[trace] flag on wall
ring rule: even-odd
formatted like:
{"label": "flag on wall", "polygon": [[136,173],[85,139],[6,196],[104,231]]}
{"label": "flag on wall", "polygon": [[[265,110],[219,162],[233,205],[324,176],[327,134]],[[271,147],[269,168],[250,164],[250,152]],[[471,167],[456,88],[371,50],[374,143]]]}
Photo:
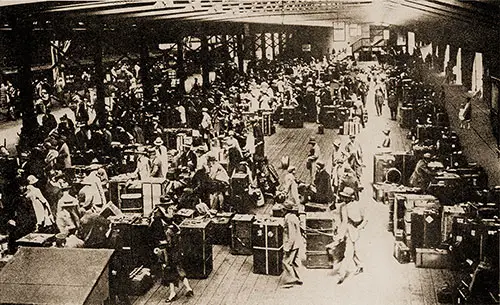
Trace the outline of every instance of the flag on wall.
{"label": "flag on wall", "polygon": [[429,55],[433,56],[432,55],[432,43],[429,44],[425,46],[421,46],[420,49],[420,50],[422,57],[422,58],[425,62],[426,57]]}

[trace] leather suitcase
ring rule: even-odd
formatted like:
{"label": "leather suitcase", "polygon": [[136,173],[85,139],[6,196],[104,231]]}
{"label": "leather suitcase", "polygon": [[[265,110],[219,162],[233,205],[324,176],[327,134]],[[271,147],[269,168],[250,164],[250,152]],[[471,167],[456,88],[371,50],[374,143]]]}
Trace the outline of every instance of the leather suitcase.
{"label": "leather suitcase", "polygon": [[404,128],[408,128],[412,127],[415,123],[414,115],[414,111],[413,107],[400,107],[399,115],[399,119],[400,127]]}
{"label": "leather suitcase", "polygon": [[335,110],[327,110],[324,115],[323,124],[326,129],[334,129],[339,127],[339,121]]}
{"label": "leather suitcase", "polygon": [[142,267],[138,267],[133,270],[129,275],[130,285],[129,295],[138,296],[145,294],[153,285],[153,280],[151,276],[150,269]]}
{"label": "leather suitcase", "polygon": [[261,121],[263,134],[266,136],[269,136],[273,134],[272,130],[273,130],[272,112],[268,111],[264,111],[262,112]]}
{"label": "leather suitcase", "polygon": [[55,240],[55,234],[39,233],[30,233],[25,236],[21,238],[16,241],[17,246],[22,247],[20,246],[27,247],[48,247],[52,246],[52,245]]}
{"label": "leather suitcase", "polygon": [[160,203],[160,199],[164,194],[168,180],[164,178],[150,178],[146,180],[140,180],[142,184],[143,208],[143,215],[148,216],[152,213],[154,206]]}
{"label": "leather suitcase", "polygon": [[252,255],[252,224],[254,220],[255,216],[247,214],[235,214],[231,221],[231,253],[237,255]]}
{"label": "leather suitcase", "polygon": [[402,194],[400,195],[404,197],[404,204],[405,208],[410,210],[416,207],[425,207],[434,206],[438,204],[438,202],[437,198],[431,195],[429,195],[423,194],[425,195],[417,194]]}
{"label": "leather suitcase", "polygon": [[386,181],[386,174],[389,169],[394,167],[394,165],[395,159],[393,155],[389,153],[376,153],[378,154],[374,154],[373,161],[374,170],[373,171],[373,183],[384,182]]}
{"label": "leather suitcase", "polygon": [[252,227],[253,249],[253,272],[258,274],[279,275],[282,273],[283,243],[283,218],[266,218],[258,217],[253,223]]}
{"label": "leather suitcase", "polygon": [[405,185],[409,185],[409,180],[415,168],[418,161],[414,154],[405,152],[394,152],[393,155],[395,159],[394,163],[394,167],[401,172],[401,184]]}
{"label": "leather suitcase", "polygon": [[450,263],[451,261],[449,253],[447,250],[439,249],[420,248],[416,248],[415,265],[418,268],[426,268],[441,269],[445,269],[450,267]]}
{"label": "leather suitcase", "polygon": [[394,244],[394,248],[393,255],[396,260],[401,264],[405,264],[410,262],[411,260],[410,249],[404,242],[400,241],[396,241]]}
{"label": "leather suitcase", "polygon": [[176,223],[182,223],[185,219],[194,218],[195,210],[191,209],[183,208],[176,211],[176,213],[174,215],[174,219]]}
{"label": "leather suitcase", "polygon": [[144,209],[143,208],[143,199],[142,194],[138,193],[130,193],[126,194],[121,194],[120,199],[120,210],[124,213],[138,213],[143,214]]}
{"label": "leather suitcase", "polygon": [[441,241],[445,241],[449,239],[451,237],[452,231],[453,219],[459,216],[463,216],[465,213],[465,209],[461,206],[443,206],[441,225]]}
{"label": "leather suitcase", "polygon": [[273,249],[253,248],[253,273],[260,274],[280,276],[283,270],[283,263],[282,265],[283,257],[283,249]]}
{"label": "leather suitcase", "polygon": [[333,217],[332,213],[328,212],[306,212],[306,229],[309,230],[311,229],[328,232],[333,231],[334,223]]}
{"label": "leather suitcase", "polygon": [[329,243],[333,242],[333,237],[328,235],[323,234],[307,233],[306,236],[306,251],[326,251],[326,245],[331,244]]}
{"label": "leather suitcase", "polygon": [[212,218],[212,231],[211,238],[212,244],[219,245],[231,245],[231,230],[230,226],[231,222],[231,217],[221,216],[216,216]]}
{"label": "leather suitcase", "polygon": [[305,267],[309,269],[329,269],[333,268],[333,262],[331,262],[327,254],[326,249],[324,250],[326,251],[306,251],[306,256]]}
{"label": "leather suitcase", "polygon": [[249,187],[249,179],[248,174],[240,173],[234,173],[231,178],[231,204],[234,208],[237,213],[242,214],[246,214],[250,212],[251,206],[251,202],[248,191]]}
{"label": "leather suitcase", "polygon": [[441,242],[441,216],[439,210],[435,209],[421,208],[416,208],[412,210],[411,223],[411,234],[412,244],[414,248],[431,248],[439,246]]}
{"label": "leather suitcase", "polygon": [[209,240],[209,235],[211,223],[211,219],[185,219],[180,225],[180,242],[182,253],[183,266],[188,278],[195,278],[204,279],[209,277],[213,267],[212,246]]}

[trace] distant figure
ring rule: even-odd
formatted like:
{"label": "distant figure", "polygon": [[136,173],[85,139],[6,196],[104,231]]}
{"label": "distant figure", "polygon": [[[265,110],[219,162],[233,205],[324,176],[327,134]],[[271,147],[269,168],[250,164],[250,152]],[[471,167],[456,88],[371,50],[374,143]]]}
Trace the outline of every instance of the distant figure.
{"label": "distant figure", "polygon": [[472,112],[471,105],[471,98],[468,98],[466,102],[465,103],[461,105],[459,112],[460,128],[465,128],[470,129],[471,116]]}

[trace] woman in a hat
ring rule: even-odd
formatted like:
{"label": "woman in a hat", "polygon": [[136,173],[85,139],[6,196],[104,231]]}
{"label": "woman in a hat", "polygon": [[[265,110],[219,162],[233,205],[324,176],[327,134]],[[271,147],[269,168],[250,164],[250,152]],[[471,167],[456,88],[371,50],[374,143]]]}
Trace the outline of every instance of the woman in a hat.
{"label": "woman in a hat", "polygon": [[338,236],[346,236],[346,243],[345,258],[339,271],[340,275],[339,276],[338,284],[341,284],[346,278],[348,273],[347,266],[351,263],[346,260],[348,258],[353,260],[356,267],[355,275],[363,272],[363,266],[358,254],[358,243],[360,235],[360,231],[366,227],[367,223],[364,208],[358,200],[355,200],[355,190],[346,186],[343,191],[339,193],[341,199],[344,203],[340,207],[341,222],[338,229]]}
{"label": "woman in a hat", "polygon": [[158,206],[153,213],[153,219],[150,226],[153,238],[157,246],[154,250],[160,264],[162,273],[162,283],[169,286],[169,296],[166,300],[167,303],[174,301],[178,297],[174,286],[177,286],[181,280],[186,289],[186,296],[189,297],[193,296],[193,290],[190,285],[182,265],[181,255],[179,243],[179,239],[180,229],[173,220],[174,212],[173,214],[174,209],[173,205],[169,205],[166,209]]}

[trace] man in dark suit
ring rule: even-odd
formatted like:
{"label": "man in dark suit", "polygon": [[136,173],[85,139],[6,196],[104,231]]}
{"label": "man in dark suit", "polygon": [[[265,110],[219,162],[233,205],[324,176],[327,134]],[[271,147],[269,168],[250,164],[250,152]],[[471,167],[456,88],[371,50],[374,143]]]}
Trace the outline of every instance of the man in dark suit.
{"label": "man in dark suit", "polygon": [[311,197],[311,200],[318,203],[329,203],[333,201],[333,193],[330,174],[326,171],[325,167],[325,163],[322,161],[317,161],[316,164],[317,171],[315,176],[314,183],[315,191]]}

